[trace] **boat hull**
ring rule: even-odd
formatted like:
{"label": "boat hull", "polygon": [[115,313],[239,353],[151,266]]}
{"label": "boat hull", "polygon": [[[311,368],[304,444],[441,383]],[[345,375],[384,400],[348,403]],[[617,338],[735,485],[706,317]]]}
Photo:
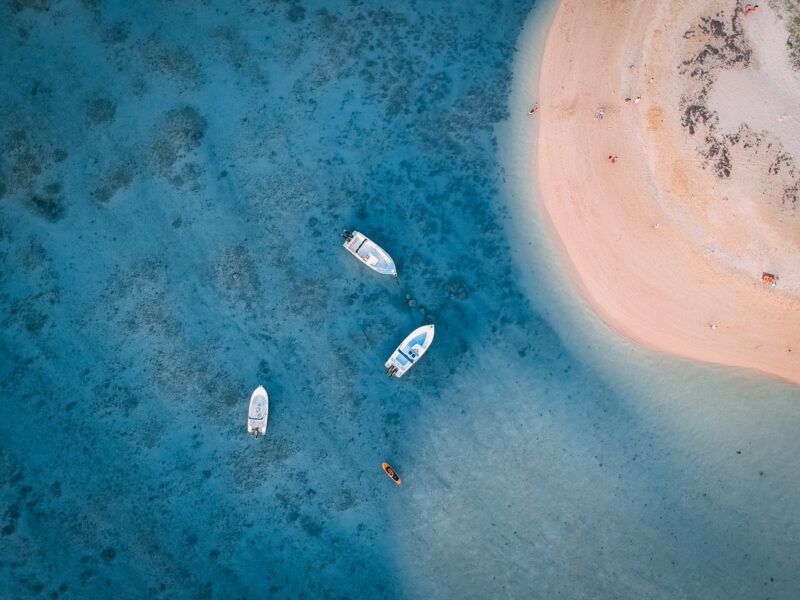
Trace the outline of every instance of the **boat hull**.
{"label": "boat hull", "polygon": [[384,462],[382,464],[382,469],[391,480],[398,485],[402,485],[402,480],[394,469],[388,463]]}
{"label": "boat hull", "polygon": [[388,375],[399,378],[403,376],[425,353],[432,343],[435,331],[435,328],[433,324],[420,327],[416,329],[405,338],[385,363]]}
{"label": "boat hull", "polygon": [[374,242],[363,234],[357,231],[345,234],[345,241],[343,245],[353,256],[373,270],[381,274],[389,275],[396,277],[397,273],[394,261],[389,254]]}
{"label": "boat hull", "polygon": [[258,386],[251,395],[250,403],[248,412],[247,431],[256,438],[266,433],[269,410],[269,398],[264,386]]}

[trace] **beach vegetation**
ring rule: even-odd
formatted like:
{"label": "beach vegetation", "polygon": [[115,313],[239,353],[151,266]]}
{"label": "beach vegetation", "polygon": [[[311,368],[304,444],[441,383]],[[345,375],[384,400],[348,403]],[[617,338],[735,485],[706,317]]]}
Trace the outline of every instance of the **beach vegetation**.
{"label": "beach vegetation", "polygon": [[792,65],[795,70],[800,70],[800,10],[796,6],[794,9],[794,13],[787,22],[787,28],[789,36],[787,40]]}
{"label": "beach vegetation", "polygon": [[775,0],[769,4],[781,17],[784,21],[788,36],[786,42],[792,66],[794,69],[800,71],[800,4],[795,0]]}

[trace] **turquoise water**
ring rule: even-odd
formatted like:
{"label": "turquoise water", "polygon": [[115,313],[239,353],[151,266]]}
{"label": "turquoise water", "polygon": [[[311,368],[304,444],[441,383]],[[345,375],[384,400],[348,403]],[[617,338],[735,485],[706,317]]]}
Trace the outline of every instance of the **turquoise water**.
{"label": "turquoise water", "polygon": [[[86,598],[434,598],[793,597],[800,586],[798,390],[735,371],[691,364],[642,350],[616,337],[589,313],[557,265],[561,259],[532,204],[530,121],[519,121],[544,14],[529,16],[532,2],[157,2],[14,0],[0,8],[0,357],[0,597]],[[368,271],[340,246],[343,228],[361,229],[389,250],[399,267],[399,285]],[[437,326],[433,347],[402,380],[387,380],[382,363],[408,332],[429,321]],[[245,434],[247,398],[260,382],[271,392],[269,436],[256,441]],[[398,488],[380,470],[387,459],[404,479]]]}

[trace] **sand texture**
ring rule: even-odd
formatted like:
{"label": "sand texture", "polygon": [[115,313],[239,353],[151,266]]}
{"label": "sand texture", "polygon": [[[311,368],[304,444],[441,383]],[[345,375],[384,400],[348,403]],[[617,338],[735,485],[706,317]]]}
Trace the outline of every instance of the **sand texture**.
{"label": "sand texture", "polygon": [[[780,6],[761,5],[757,11],[745,15],[743,3],[717,0],[660,2],[632,1],[589,3],[563,0],[548,35],[540,81],[538,168],[543,201],[582,287],[596,311],[612,327],[642,344],[694,359],[754,369],[800,383],[800,219],[798,203],[800,147],[796,106],[800,93],[800,75],[792,68],[787,40],[787,17]],[[777,286],[763,285],[762,272],[777,274]]]}

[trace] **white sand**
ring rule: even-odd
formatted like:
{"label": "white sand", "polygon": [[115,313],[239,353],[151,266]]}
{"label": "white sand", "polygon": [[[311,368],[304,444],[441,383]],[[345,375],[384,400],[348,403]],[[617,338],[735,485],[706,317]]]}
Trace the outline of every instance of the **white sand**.
{"label": "white sand", "polygon": [[[597,312],[613,327],[641,343],[687,357],[754,369],[800,383],[800,223],[791,202],[782,201],[787,190],[800,176],[792,167],[798,142],[787,119],[800,100],[797,75],[791,69],[775,40],[783,25],[767,8],[746,17],[735,13],[735,2],[718,0],[654,2],[638,1],[585,3],[578,0],[562,0],[548,37],[540,80],[540,127],[538,171],[543,201],[583,289]],[[693,136],[682,122],[688,106],[705,105],[706,119],[697,118]],[[765,287],[759,279],[763,270],[780,276],[777,287]],[[723,59],[702,51],[716,44]],[[752,52],[749,66],[741,57],[748,47]],[[604,107],[604,120],[593,118],[599,107]],[[733,131],[741,134],[734,142],[724,136]],[[780,159],[784,161],[776,174],[769,171]],[[745,35],[730,37],[740,25]],[[622,101],[641,95],[641,103]],[[762,107],[760,121],[751,118]],[[717,23],[700,20],[713,15]],[[614,165],[607,156],[620,157]]]}

